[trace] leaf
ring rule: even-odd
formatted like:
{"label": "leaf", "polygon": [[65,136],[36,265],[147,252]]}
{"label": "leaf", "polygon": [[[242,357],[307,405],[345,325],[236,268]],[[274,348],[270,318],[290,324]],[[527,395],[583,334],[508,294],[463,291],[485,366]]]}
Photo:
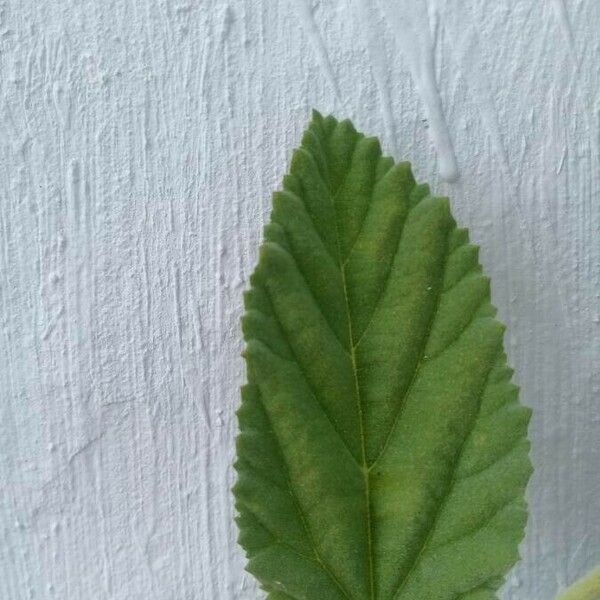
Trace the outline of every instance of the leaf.
{"label": "leaf", "polygon": [[432,196],[427,185],[416,185],[409,165],[382,156],[378,140],[358,134],[351,123],[315,114],[280,191],[274,194],[272,214],[245,302],[244,330],[248,378],[239,412],[235,493],[241,544],[247,552],[248,570],[256,576],[272,600],[484,600],[493,598],[507,571],[516,561],[526,519],[524,490],[531,471],[526,434],[530,411],[520,405],[502,347],[504,327],[494,319],[488,280],[482,273],[476,247],[469,244],[467,230],[457,228],[446,199]]}
{"label": "leaf", "polygon": [[591,571],[583,578],[558,595],[556,600],[600,600],[600,566]]}

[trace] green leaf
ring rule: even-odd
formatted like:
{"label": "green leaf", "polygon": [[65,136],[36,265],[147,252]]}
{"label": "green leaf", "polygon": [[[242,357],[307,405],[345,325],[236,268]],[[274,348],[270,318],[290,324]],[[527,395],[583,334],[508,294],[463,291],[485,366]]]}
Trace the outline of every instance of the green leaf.
{"label": "green leaf", "polygon": [[558,595],[556,600],[600,600],[600,567],[597,568],[589,572],[586,576]]}
{"label": "green leaf", "polygon": [[246,550],[249,568],[273,600],[484,600],[493,598],[507,571],[516,561],[526,519],[523,492],[531,472],[526,434],[530,412],[520,405],[503,350],[503,327],[494,317],[488,279],[482,274],[476,246],[469,244],[467,231],[456,227],[447,199],[431,195],[428,186],[416,184],[409,165],[382,156],[378,140],[358,134],[351,123],[315,114],[280,191],[274,194],[272,215],[245,301],[244,330],[248,378],[239,412],[235,493],[241,544]]}

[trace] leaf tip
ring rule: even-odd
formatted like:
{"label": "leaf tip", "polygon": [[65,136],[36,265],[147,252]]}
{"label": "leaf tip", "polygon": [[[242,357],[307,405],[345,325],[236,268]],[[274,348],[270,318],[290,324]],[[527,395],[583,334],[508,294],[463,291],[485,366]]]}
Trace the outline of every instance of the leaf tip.
{"label": "leaf tip", "polygon": [[313,122],[317,122],[319,123],[323,121],[323,116],[320,111],[316,110],[318,109],[313,108],[311,112],[311,119]]}

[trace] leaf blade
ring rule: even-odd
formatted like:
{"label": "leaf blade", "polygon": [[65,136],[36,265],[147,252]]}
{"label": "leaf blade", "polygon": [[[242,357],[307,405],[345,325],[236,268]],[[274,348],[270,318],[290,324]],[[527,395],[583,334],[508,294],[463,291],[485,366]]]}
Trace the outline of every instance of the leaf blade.
{"label": "leaf blade", "polygon": [[[378,141],[359,135],[350,123],[316,114],[295,155],[282,192],[275,193],[273,214],[246,302],[244,325],[249,384],[240,408],[236,497],[242,544],[248,553],[250,568],[272,597],[315,598],[334,597],[377,600],[491,598],[507,569],[515,562],[526,515],[522,493],[531,472],[526,434],[529,411],[519,405],[502,347],[503,327],[495,319],[488,284],[465,230],[457,229],[447,199],[432,197],[427,186],[415,184],[409,165],[382,156]],[[254,404],[261,406],[262,420],[245,415]],[[457,554],[476,558],[479,566],[456,561]],[[298,563],[302,578],[288,564],[308,559],[312,567]],[[481,547],[495,545],[495,552],[486,554]],[[259,450],[261,439],[272,454]]]}

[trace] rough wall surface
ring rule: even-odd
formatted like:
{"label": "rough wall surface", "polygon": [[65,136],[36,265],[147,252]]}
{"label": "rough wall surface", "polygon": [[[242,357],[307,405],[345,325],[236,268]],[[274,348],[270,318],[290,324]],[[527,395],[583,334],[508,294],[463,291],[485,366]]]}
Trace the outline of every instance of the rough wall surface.
{"label": "rough wall surface", "polygon": [[550,600],[559,588],[600,561],[600,28],[600,3],[595,0],[278,0],[2,0],[0,6],[0,594],[2,600],[250,600],[260,597],[237,549],[230,493],[238,389],[243,379],[239,322],[242,294],[254,261],[271,198],[312,108],[352,117],[359,128],[381,136],[386,152],[412,161],[418,177],[453,199],[455,214],[482,246],[482,262],[492,276],[494,300],[509,328],[507,345],[524,401],[536,409],[531,430],[536,470],[529,492],[531,515],[521,563],[509,577],[503,599]]}

